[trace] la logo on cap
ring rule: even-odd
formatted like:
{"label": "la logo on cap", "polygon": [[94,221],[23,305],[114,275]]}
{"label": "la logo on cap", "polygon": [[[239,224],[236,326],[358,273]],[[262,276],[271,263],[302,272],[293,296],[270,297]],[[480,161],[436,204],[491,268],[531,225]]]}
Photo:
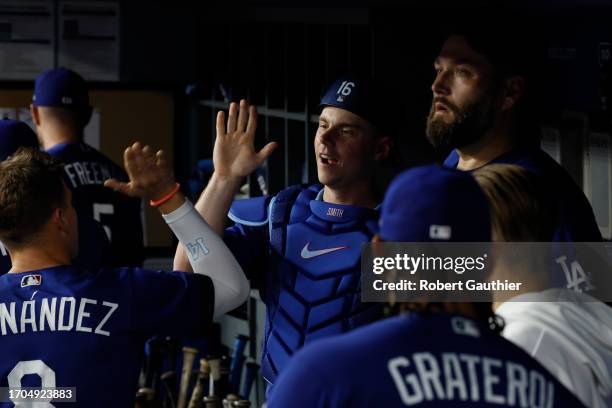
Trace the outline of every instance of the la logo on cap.
{"label": "la logo on cap", "polygon": [[430,239],[448,240],[451,238],[452,234],[452,230],[450,226],[444,225],[430,225],[429,234]]}
{"label": "la logo on cap", "polygon": [[22,278],[21,283],[21,287],[36,286],[41,285],[42,281],[42,276],[38,274],[35,274],[31,275],[27,275]]}

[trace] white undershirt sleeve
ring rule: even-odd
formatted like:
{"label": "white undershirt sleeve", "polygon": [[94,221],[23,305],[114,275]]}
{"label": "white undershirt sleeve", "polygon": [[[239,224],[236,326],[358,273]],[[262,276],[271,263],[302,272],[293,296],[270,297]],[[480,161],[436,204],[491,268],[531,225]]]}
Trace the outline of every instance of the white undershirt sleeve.
{"label": "white undershirt sleeve", "polygon": [[247,298],[249,294],[249,283],[236,259],[220,237],[215,233],[195,209],[190,201],[186,199],[184,204],[172,212],[162,215],[166,222],[185,249],[192,267],[195,273],[209,276],[213,282],[215,293],[214,317],[217,317],[232,310],[242,304]]}

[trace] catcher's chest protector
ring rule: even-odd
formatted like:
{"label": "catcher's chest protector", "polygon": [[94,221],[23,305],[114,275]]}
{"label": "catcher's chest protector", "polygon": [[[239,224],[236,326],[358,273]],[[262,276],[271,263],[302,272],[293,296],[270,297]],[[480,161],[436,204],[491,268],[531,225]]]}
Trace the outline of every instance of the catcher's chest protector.
{"label": "catcher's chest protector", "polygon": [[263,293],[267,308],[267,317],[262,372],[267,380],[273,382],[292,354],[306,343],[324,337],[345,332],[372,321],[379,315],[381,305],[360,303],[360,261],[361,245],[370,241],[377,227],[378,212],[367,208],[326,203],[316,197],[322,193],[322,186],[315,185],[305,189],[298,186],[289,188],[279,193],[270,204],[269,217],[271,253],[269,273]]}

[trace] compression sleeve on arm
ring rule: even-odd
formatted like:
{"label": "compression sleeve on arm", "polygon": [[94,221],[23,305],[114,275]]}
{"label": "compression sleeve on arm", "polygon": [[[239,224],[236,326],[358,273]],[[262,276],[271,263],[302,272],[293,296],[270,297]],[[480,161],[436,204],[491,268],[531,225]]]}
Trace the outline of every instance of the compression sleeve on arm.
{"label": "compression sleeve on arm", "polygon": [[249,284],[240,266],[221,238],[216,234],[195,209],[190,201],[186,199],[182,205],[171,213],[161,215],[185,249],[191,265],[195,273],[210,276],[215,289],[214,317],[219,316],[232,310],[242,304],[249,295]]}

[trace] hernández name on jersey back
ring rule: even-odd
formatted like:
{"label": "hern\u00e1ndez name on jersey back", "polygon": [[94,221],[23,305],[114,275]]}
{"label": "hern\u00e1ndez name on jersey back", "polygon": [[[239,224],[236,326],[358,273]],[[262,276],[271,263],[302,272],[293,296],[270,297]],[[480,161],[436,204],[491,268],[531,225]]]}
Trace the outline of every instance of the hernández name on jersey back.
{"label": "hern\u00e1ndez name on jersey back", "polygon": [[[192,336],[203,335],[212,319],[214,289],[208,276],[179,272],[159,272],[135,268],[101,269],[95,272],[70,266],[60,266],[40,270],[0,276],[0,374],[0,387],[75,387],[77,406],[92,407],[133,406],[142,359],[145,340],[154,334],[178,336]],[[54,406],[75,406],[74,403],[53,402]],[[12,403],[0,403],[0,407],[13,407]]]}

